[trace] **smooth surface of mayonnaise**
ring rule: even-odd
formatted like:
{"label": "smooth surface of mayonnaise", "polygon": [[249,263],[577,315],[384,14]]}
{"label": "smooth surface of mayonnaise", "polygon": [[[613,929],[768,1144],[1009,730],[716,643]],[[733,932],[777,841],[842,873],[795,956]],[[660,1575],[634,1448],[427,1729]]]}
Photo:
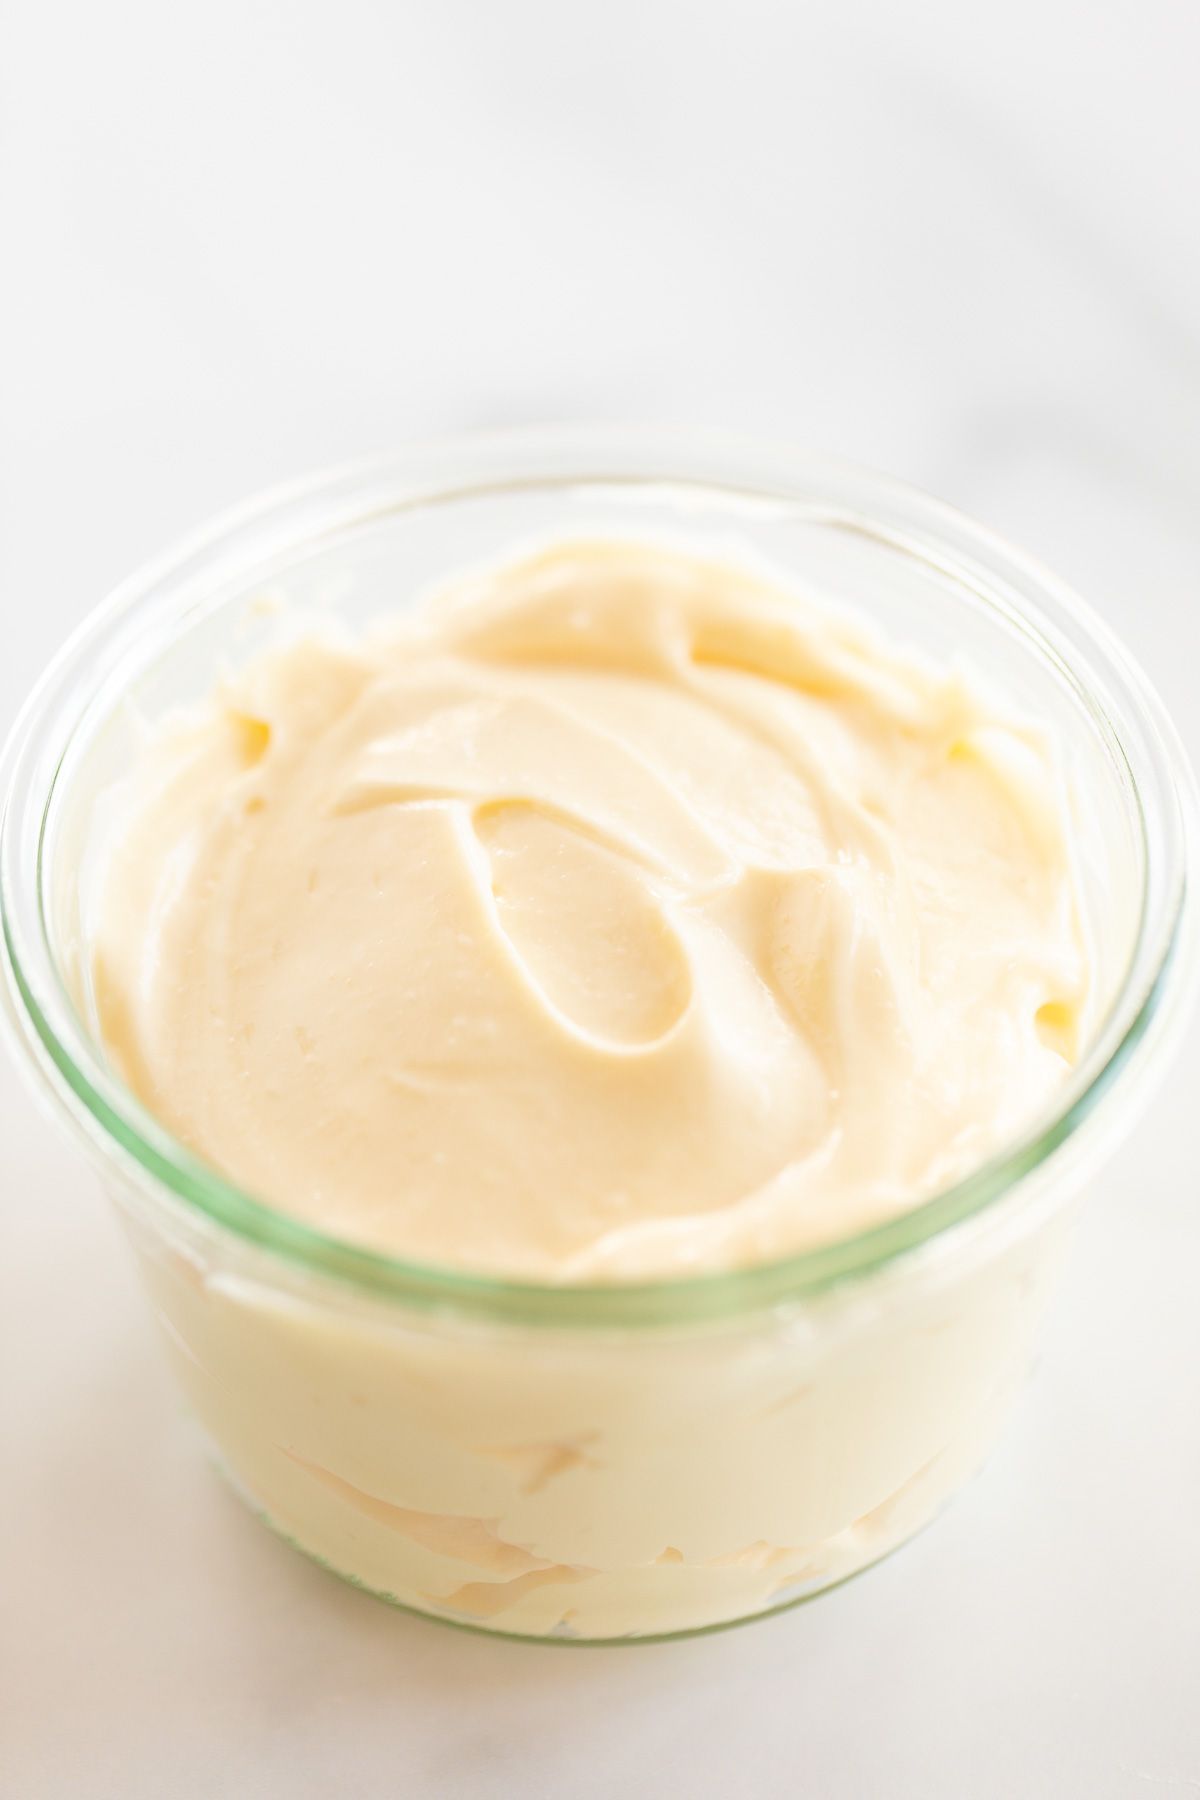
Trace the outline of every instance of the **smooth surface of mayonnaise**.
{"label": "smooth surface of mayonnaise", "polygon": [[126,793],[89,952],[96,1019],[109,1056],[146,1104],[187,1144],[250,1191],[326,1231],[416,1261],[537,1279],[639,1278],[743,1266],[827,1241],[901,1212],[966,1172],[1028,1122],[1059,1084],[1074,1053],[1087,985],[1057,769],[1039,731],[995,708],[963,676],[916,662],[861,627],[740,569],[648,544],[570,541],[462,581],[402,625],[353,645],[300,640],[243,669],[184,724],[163,730]]}

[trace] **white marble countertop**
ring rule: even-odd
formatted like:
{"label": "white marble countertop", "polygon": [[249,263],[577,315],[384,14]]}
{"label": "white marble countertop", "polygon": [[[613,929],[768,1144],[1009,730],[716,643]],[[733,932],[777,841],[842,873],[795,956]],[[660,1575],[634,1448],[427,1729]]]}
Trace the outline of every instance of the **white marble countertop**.
{"label": "white marble countertop", "polygon": [[[1144,660],[1200,756],[1200,241],[1194,228],[1200,140],[1195,90],[1200,14],[1171,0],[1016,0],[1002,8],[854,0],[833,9],[625,0],[583,9],[539,0],[343,0],[339,6],[214,0],[202,8],[51,0],[5,13],[0,71],[0,462],[0,720],[6,722],[54,645],[115,579],[215,509],[272,481],[430,431],[542,419],[651,417],[745,428],[849,455],[928,485],[1037,552],[1091,597]],[[1194,1031],[1175,1077],[1094,1193],[1028,1401],[987,1471],[935,1529],[860,1582],[786,1616],[701,1641],[598,1652],[491,1642],[397,1615],[308,1566],[263,1533],[198,1461],[158,1358],[115,1227],[89,1180],[6,1066],[0,1074],[0,1792],[17,1800],[189,1800],[394,1794],[425,1800],[630,1795],[835,1800],[1086,1800],[1200,1793],[1200,1239]]]}

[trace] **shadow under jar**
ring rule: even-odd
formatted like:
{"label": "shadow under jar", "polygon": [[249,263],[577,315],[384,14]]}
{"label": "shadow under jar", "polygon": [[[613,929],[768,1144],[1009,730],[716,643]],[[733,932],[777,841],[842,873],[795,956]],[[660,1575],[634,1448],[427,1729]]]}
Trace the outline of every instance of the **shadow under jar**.
{"label": "shadow under jar", "polygon": [[[1196,799],[1184,756],[1157,699],[1100,622],[1044,571],[952,512],[904,487],[837,464],[693,435],[584,430],[526,433],[437,445],[287,492],[234,515],[128,584],[83,625],[34,694],[6,749],[0,869],[7,1007],[21,1056],[84,1145],[124,1218],[181,1387],[234,1485],[279,1533],[349,1580],[407,1607],[495,1631],[579,1641],[642,1638],[731,1624],[814,1594],[876,1561],[922,1526],[983,1460],[1025,1372],[1074,1205],[1176,1042],[1197,958],[1187,874],[1196,846]],[[466,565],[501,557],[522,541],[568,530],[656,537],[769,563],[797,585],[849,603],[895,641],[939,658],[962,657],[1055,734],[1067,772],[1094,991],[1091,1035],[1048,1115],[979,1170],[895,1220],[783,1261],[723,1274],[622,1285],[557,1286],[495,1280],[401,1262],[319,1233],[241,1191],[175,1142],[114,1076],[79,1004],[105,794],[145,748],[139,721],[204,696],[223,672],[270,646],[295,614],[360,627]]]}

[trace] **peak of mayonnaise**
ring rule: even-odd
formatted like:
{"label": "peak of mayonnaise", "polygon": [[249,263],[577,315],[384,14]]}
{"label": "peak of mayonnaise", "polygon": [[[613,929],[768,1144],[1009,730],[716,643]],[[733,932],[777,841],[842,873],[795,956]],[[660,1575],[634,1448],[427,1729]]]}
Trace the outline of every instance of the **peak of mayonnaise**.
{"label": "peak of mayonnaise", "polygon": [[998,711],[960,673],[935,669],[758,575],[647,543],[569,542],[464,579],[398,628],[350,646],[299,640],[229,678],[182,726],[164,727],[127,785],[89,950],[95,1018],[110,1059],[148,1107],[198,1154],[266,1202],[325,1231],[413,1261],[548,1280],[632,1279],[743,1266],[841,1237],[903,1211],[965,1173],[1029,1122],[1063,1078],[1075,1050],[1087,986],[1059,771],[1039,731]]}

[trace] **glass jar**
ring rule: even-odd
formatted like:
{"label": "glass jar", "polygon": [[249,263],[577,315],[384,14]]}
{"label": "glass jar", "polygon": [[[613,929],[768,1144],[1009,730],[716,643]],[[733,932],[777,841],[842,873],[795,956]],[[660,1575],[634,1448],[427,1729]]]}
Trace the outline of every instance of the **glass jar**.
{"label": "glass jar", "polygon": [[[1184,755],[1157,698],[1099,620],[1042,569],[955,513],[901,485],[823,460],[684,433],[535,431],[437,445],[284,492],[230,516],[127,584],[83,624],[33,695],[4,753],[0,870],[6,1007],[21,1059],[82,1143],[123,1216],[180,1385],[234,1485],[275,1530],[346,1578],[401,1605],[490,1630],[574,1640],[643,1638],[728,1624],[806,1598],[874,1562],[922,1526],[983,1459],[1025,1371],[1076,1199],[1166,1062],[1194,983],[1196,795]],[[399,1261],[317,1232],[241,1191],[174,1141],[118,1081],[88,1029],[81,994],[105,793],[144,748],[146,719],[205,694],[221,674],[306,620],[360,627],[463,566],[507,553],[523,540],[561,532],[631,533],[754,561],[869,617],[891,638],[943,660],[958,656],[1057,735],[1074,797],[1073,831],[1097,994],[1090,1040],[1050,1111],[983,1167],[898,1219],[786,1260],[731,1273],[624,1285],[559,1286],[494,1280]]]}

